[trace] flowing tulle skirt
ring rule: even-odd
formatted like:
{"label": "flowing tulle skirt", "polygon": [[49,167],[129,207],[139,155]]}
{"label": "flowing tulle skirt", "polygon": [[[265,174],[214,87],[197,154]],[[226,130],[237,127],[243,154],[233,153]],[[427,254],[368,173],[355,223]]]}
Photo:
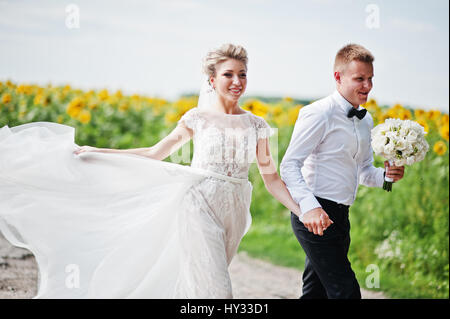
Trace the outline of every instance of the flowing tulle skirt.
{"label": "flowing tulle skirt", "polygon": [[[30,250],[35,256],[39,269],[38,298],[232,298],[227,268],[251,222],[249,211],[251,196],[251,186],[249,182],[182,165],[158,161],[137,155],[90,152],[77,155],[72,152],[80,146],[74,143],[74,128],[52,122],[34,122],[10,128],[6,126],[0,129],[0,231],[13,245]],[[219,193],[224,186],[239,198],[230,198],[229,212],[214,212],[214,198],[208,198],[203,190],[215,188]]]}

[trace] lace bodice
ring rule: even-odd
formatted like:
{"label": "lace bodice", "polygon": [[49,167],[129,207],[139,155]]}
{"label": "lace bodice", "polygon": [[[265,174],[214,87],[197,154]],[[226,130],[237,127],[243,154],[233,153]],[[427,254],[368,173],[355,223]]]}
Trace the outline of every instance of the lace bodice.
{"label": "lace bodice", "polygon": [[257,116],[248,111],[242,114],[228,114],[202,110],[194,108],[184,114],[179,121],[183,123],[194,132],[194,153],[191,166],[216,172],[225,175],[240,178],[247,178],[249,167],[256,157],[256,147],[258,139],[266,138],[273,134],[273,130],[262,117]]}

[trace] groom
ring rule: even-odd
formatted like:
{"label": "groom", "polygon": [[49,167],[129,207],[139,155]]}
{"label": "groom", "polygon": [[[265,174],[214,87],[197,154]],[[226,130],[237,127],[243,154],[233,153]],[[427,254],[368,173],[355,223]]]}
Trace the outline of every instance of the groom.
{"label": "groom", "polygon": [[[385,169],[373,167],[373,154],[371,146],[371,132],[373,121],[370,115],[359,105],[366,102],[372,86],[374,56],[361,45],[349,44],[339,50],[335,58],[334,73],[336,88],[334,93],[301,109],[295,125],[290,143],[280,166],[281,176],[294,200],[299,203],[302,214],[298,219],[292,212],[291,222],[295,235],[306,253],[305,266],[303,277],[303,292],[302,299],[319,298],[361,298],[360,288],[347,256],[350,243],[350,226],[348,214],[350,206],[356,198],[358,184],[374,187],[382,187],[385,175],[397,181],[403,177],[404,167],[389,166],[386,160]],[[328,228],[321,222],[325,212],[333,222]]]}

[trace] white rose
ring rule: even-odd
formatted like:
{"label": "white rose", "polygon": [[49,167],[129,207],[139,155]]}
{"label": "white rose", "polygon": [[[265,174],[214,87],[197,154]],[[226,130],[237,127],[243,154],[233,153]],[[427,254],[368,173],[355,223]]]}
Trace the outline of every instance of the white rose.
{"label": "white rose", "polygon": [[374,152],[378,154],[382,152],[386,143],[387,139],[385,136],[377,135],[373,138],[372,143],[372,145]]}
{"label": "white rose", "polygon": [[397,150],[401,150],[402,151],[406,149],[407,145],[406,140],[402,138],[398,138],[400,139],[397,139],[396,144],[396,148]]}
{"label": "white rose", "polygon": [[414,152],[414,148],[412,143],[407,143],[405,150],[406,153],[409,154],[413,153]]}
{"label": "white rose", "polygon": [[413,143],[417,140],[418,136],[418,132],[417,132],[413,129],[411,129],[406,137],[407,142],[409,143]]}
{"label": "white rose", "polygon": [[411,130],[411,129],[410,125],[409,125],[405,123],[401,126],[400,131],[400,136],[405,137],[406,137]]}
{"label": "white rose", "polygon": [[385,145],[384,150],[385,153],[388,154],[396,154],[394,153],[395,147],[395,146],[393,142],[391,140],[389,143]]}
{"label": "white rose", "polygon": [[411,157],[407,157],[406,160],[406,164],[408,165],[412,165],[414,162],[415,164],[416,158],[415,156],[409,156]]}
{"label": "white rose", "polygon": [[403,126],[410,130],[410,128],[411,130],[413,126],[413,122],[409,120],[405,120],[403,124]]}
{"label": "white rose", "polygon": [[372,138],[378,135],[384,135],[383,132],[385,132],[384,126],[385,125],[381,124],[379,125],[378,125],[371,130],[371,134]]}
{"label": "white rose", "polygon": [[390,141],[393,141],[397,139],[397,137],[396,132],[392,131],[388,131],[387,133],[386,131],[386,137],[389,138]]}
{"label": "white rose", "polygon": [[418,150],[418,152],[422,152],[424,148],[424,145],[420,142],[418,143],[416,143],[415,146]]}

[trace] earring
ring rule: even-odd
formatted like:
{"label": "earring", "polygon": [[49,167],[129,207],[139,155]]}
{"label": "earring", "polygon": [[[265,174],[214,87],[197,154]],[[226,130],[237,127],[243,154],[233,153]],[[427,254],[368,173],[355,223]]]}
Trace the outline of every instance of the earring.
{"label": "earring", "polygon": [[208,87],[208,92],[211,92],[215,90],[215,88],[208,79],[209,89]]}

